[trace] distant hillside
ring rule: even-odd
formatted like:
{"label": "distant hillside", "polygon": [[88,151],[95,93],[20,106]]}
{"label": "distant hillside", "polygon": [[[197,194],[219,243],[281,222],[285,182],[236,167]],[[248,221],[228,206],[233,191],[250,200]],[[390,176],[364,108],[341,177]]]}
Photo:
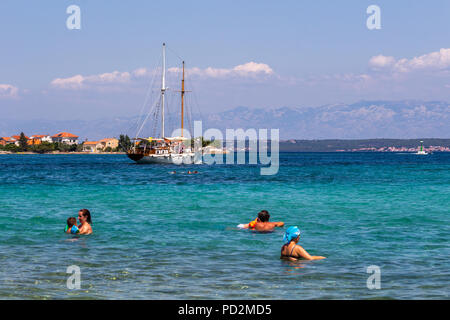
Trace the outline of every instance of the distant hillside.
{"label": "distant hillside", "polygon": [[390,102],[384,101],[363,101],[349,105],[343,104],[304,108],[281,108],[269,110],[252,109],[241,107],[215,115],[209,115],[205,120],[209,127],[224,128],[280,128],[280,139],[339,139],[406,138],[433,137],[450,138],[450,104],[446,102],[431,102],[409,101]]}
{"label": "distant hillside", "polygon": [[[245,107],[241,107],[215,114],[205,114],[201,116],[194,116],[193,119],[202,119],[204,131],[208,128],[216,128],[225,132],[225,128],[257,128],[280,128],[280,139],[357,139],[390,138],[402,139],[428,137],[450,138],[450,104],[446,102],[432,101],[406,101],[363,101],[352,104],[339,104],[314,107],[291,108],[285,107],[274,109],[252,109]],[[39,120],[29,120],[25,121],[0,119],[0,136],[8,136],[23,131],[27,134],[51,134],[61,131],[68,131],[77,134],[83,139],[88,138],[92,140],[107,137],[117,136],[123,132],[133,136],[136,132],[136,116],[95,120],[73,120],[61,121]],[[145,134],[150,134],[151,130],[147,129]],[[177,125],[179,121],[171,121]]]}
{"label": "distant hillside", "polygon": [[416,150],[420,140],[424,140],[424,147],[428,148],[431,146],[439,146],[447,148],[450,148],[450,139],[369,139],[365,140],[298,140],[280,141],[280,152],[323,152],[348,151],[357,149],[361,151],[370,151],[368,150],[363,150],[373,148],[377,149],[389,147],[398,148],[410,148]]}

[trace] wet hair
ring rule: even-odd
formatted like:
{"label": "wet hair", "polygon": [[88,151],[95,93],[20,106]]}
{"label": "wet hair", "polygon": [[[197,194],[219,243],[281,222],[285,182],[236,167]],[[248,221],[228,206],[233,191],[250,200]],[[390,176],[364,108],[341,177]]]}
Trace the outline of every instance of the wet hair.
{"label": "wet hair", "polygon": [[262,222],[268,222],[270,218],[270,215],[268,211],[267,210],[263,210],[258,213],[258,219]]}
{"label": "wet hair", "polygon": [[74,225],[76,225],[76,221],[77,222],[75,217],[69,217],[67,220],[67,225],[69,228],[73,226]]}
{"label": "wet hair", "polygon": [[91,215],[89,210],[87,209],[82,209],[78,212],[81,212],[84,217],[86,217],[86,221],[90,224],[92,224]]}

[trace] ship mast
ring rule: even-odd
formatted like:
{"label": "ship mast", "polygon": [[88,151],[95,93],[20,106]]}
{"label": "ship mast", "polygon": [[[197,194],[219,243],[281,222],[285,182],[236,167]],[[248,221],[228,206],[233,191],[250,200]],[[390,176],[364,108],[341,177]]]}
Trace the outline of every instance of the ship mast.
{"label": "ship mast", "polygon": [[161,137],[164,138],[165,136],[165,121],[164,117],[165,117],[164,113],[165,95],[166,88],[165,79],[165,70],[166,66],[165,65],[166,61],[165,54],[165,43],[163,43],[163,51],[162,55],[163,59],[162,68],[162,77],[161,96],[161,102],[162,118]]}
{"label": "ship mast", "polygon": [[184,129],[184,101],[185,89],[184,85],[185,81],[184,76],[185,78],[185,63],[183,60],[182,65],[182,80],[181,99],[181,137],[183,137]]}

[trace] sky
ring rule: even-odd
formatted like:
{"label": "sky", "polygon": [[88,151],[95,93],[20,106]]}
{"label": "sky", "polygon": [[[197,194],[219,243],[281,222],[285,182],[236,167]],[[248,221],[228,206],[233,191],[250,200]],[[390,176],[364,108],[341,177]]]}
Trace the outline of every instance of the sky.
{"label": "sky", "polygon": [[[364,0],[330,1],[267,0],[225,1],[204,0],[181,1],[105,1],[1,0],[0,5],[0,109],[4,119],[27,119],[84,120],[136,115],[141,111],[151,82],[155,88],[154,71],[160,59],[162,42],[167,43],[169,88],[177,90],[181,59],[186,61],[188,87],[201,113],[217,113],[240,106],[267,109],[286,107],[319,106],[325,104],[350,103],[362,100],[401,100],[406,99],[450,101],[450,0],[418,1],[398,0],[394,1]],[[65,12],[70,5],[80,6],[80,29],[67,29],[66,21],[70,15]],[[380,9],[381,29],[369,29],[367,7],[376,4]]]}

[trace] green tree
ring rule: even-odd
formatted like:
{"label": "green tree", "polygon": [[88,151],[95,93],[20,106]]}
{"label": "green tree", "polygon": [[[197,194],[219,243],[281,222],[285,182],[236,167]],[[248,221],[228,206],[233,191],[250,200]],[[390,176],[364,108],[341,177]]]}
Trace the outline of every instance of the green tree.
{"label": "green tree", "polygon": [[119,141],[117,150],[120,151],[125,152],[131,148],[132,144],[131,140],[128,135],[125,135],[121,134],[119,138]]}
{"label": "green tree", "polygon": [[202,143],[202,147],[205,147],[209,145],[214,141],[210,140],[206,140],[202,137],[201,139]]}
{"label": "green tree", "polygon": [[31,147],[31,151],[38,153],[49,153],[55,150],[54,144],[53,143],[45,142],[40,143],[42,144],[34,145]]}
{"label": "green tree", "polygon": [[55,149],[56,151],[65,152],[69,152],[73,146],[69,145],[62,143],[54,143]]}
{"label": "green tree", "polygon": [[69,152],[75,152],[77,151],[78,145],[76,144],[72,144],[70,145],[69,146]]}
{"label": "green tree", "polygon": [[28,140],[23,132],[21,132],[20,135],[19,141],[19,145],[20,151],[27,151],[28,149]]}
{"label": "green tree", "polygon": [[14,144],[7,144],[4,148],[5,151],[16,152],[17,152],[21,151],[19,147]]}
{"label": "green tree", "polygon": [[202,146],[203,147],[205,147],[209,145],[214,142],[212,140],[208,140],[204,139],[204,138],[202,135],[201,137],[195,138],[191,138],[190,143],[192,148],[195,147],[195,141],[199,139],[200,139]]}

